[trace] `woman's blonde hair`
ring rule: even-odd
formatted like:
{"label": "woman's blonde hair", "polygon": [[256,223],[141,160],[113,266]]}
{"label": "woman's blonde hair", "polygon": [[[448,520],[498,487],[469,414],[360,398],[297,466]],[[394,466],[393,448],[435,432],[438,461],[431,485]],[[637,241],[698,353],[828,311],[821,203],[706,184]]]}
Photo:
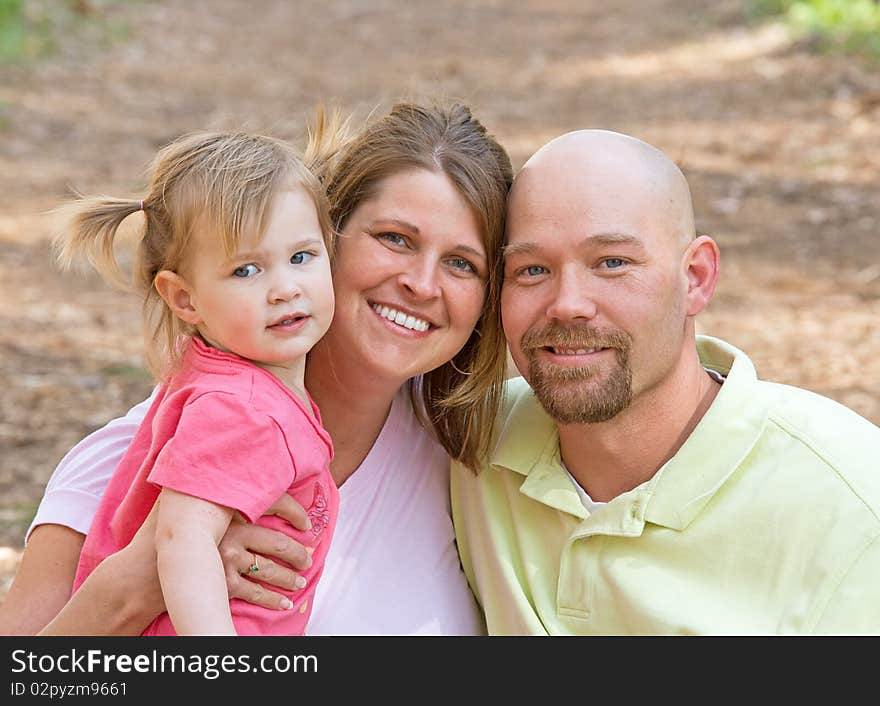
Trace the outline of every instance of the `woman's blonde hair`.
{"label": "woman's blonde hair", "polygon": [[58,209],[66,220],[66,228],[53,240],[58,260],[64,268],[83,256],[109,281],[125,288],[130,288],[115,256],[114,246],[120,226],[126,217],[143,209],[144,217],[133,273],[133,288],[142,296],[147,365],[158,379],[166,378],[179,363],[182,337],[193,335],[195,329],[175,316],[153,286],[157,274],[164,269],[180,273],[188,255],[188,246],[197,221],[212,229],[227,256],[237,251],[244,236],[261,236],[266,228],[273,200],[278,192],[297,185],[304,188],[315,204],[328,252],[332,254],[334,245],[325,193],[317,177],[310,171],[308,162],[319,159],[311,148],[302,159],[289,144],[269,136],[240,132],[189,132],[159,151],[149,169],[150,179],[144,198],[80,197]]}
{"label": "woman's blonde hair", "polygon": [[375,194],[384,178],[415,167],[446,175],[477,216],[488,261],[488,276],[484,309],[469,339],[452,360],[410,382],[414,407],[450,455],[474,471],[489,450],[502,391],[506,365],[506,344],[501,326],[500,292],[503,275],[502,246],[507,194],[514,176],[507,152],[472,115],[468,107],[460,103],[426,106],[401,102],[351,138],[339,132],[348,122],[335,120],[329,130],[320,113],[313,148],[324,156],[319,171],[328,195],[331,221],[337,233],[343,230],[349,217],[362,202]]}

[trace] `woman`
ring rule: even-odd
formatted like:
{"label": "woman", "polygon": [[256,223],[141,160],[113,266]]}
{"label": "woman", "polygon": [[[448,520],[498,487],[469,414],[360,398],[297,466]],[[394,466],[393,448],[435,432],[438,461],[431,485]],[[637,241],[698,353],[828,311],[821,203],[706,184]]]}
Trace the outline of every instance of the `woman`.
{"label": "woman", "polygon": [[[309,355],[305,380],[334,442],[333,477],[340,489],[339,519],[309,624],[309,634],[479,634],[485,629],[459,563],[449,511],[448,464],[450,455],[473,467],[487,448],[504,375],[505,349],[498,308],[504,207],[513,172],[507,154],[463,105],[435,109],[404,103],[338,147],[339,130],[315,131],[319,147],[329,155],[324,176],[338,238],[334,269],[335,315],[329,331]],[[80,548],[103,488],[149,404],[149,399],[83,441],[64,459],[49,482],[15,580],[0,611],[0,633],[40,632],[60,634],[138,634],[163,608],[157,577],[149,522],[126,549],[106,559],[66,605]],[[241,576],[258,556],[261,580],[293,588],[296,575],[268,558],[274,557],[301,569],[310,562],[302,548],[279,535],[248,524],[233,524],[221,545],[231,596],[277,608],[282,597]],[[290,498],[282,497],[275,510],[300,528],[308,520]]]}

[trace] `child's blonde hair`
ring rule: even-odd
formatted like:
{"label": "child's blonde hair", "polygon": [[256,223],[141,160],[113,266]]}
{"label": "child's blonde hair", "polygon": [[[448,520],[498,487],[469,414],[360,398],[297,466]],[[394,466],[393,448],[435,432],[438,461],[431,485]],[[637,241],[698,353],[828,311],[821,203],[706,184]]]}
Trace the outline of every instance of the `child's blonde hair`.
{"label": "child's blonde hair", "polygon": [[332,256],[334,244],[324,189],[309,167],[322,168],[321,158],[309,148],[302,159],[290,145],[272,137],[242,132],[199,132],[184,135],[159,151],[150,168],[150,182],[143,199],[125,199],[102,196],[80,197],[60,209],[67,220],[67,228],[53,240],[60,265],[68,267],[82,255],[109,281],[128,288],[113,250],[118,230],[124,218],[143,209],[145,218],[133,271],[134,287],[143,297],[143,318],[148,368],[161,380],[174,370],[183,351],[182,338],[194,334],[194,327],[178,319],[153,287],[156,275],[163,270],[178,272],[185,265],[189,243],[197,221],[212,229],[228,256],[237,251],[245,235],[262,237],[276,193],[296,185],[303,187],[314,201],[328,254]]}

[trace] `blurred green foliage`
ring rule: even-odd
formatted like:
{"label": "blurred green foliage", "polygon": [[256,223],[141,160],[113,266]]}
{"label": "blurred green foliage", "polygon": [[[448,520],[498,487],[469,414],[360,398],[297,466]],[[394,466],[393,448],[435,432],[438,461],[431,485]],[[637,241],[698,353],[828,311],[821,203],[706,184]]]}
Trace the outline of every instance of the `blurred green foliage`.
{"label": "blurred green foliage", "polygon": [[0,61],[20,56],[24,53],[25,37],[25,26],[23,10],[24,6],[24,0],[0,0]]}
{"label": "blurred green foliage", "polygon": [[823,49],[861,53],[880,60],[880,2],[876,0],[751,0],[751,7],[754,13],[760,15],[782,15],[797,34],[816,37]]}
{"label": "blurred green foliage", "polygon": [[58,38],[64,35],[72,36],[95,43],[104,44],[126,36],[126,28],[110,21],[102,11],[107,5],[122,0],[0,0],[0,63],[28,61],[51,53],[56,46]]}

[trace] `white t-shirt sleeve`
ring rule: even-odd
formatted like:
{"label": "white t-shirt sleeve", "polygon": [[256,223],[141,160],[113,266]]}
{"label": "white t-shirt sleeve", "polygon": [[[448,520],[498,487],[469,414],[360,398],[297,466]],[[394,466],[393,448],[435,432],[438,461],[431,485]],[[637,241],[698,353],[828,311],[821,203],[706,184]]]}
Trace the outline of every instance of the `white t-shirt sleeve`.
{"label": "white t-shirt sleeve", "polygon": [[56,524],[63,525],[83,534],[87,534],[103,493],[109,481],[147,412],[156,394],[156,388],[148,399],[136,405],[124,416],[113,420],[78,443],[61,460],[49,480],[43,497],[26,535],[26,541],[33,529],[40,524]]}

